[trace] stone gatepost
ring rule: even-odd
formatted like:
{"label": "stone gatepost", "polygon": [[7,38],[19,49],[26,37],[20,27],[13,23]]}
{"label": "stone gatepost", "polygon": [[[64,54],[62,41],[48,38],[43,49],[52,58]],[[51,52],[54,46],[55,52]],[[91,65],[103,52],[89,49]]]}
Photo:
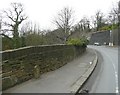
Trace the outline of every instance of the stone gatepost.
{"label": "stone gatepost", "polygon": [[34,68],[34,78],[36,78],[36,79],[40,77],[40,69],[39,65],[35,65]]}

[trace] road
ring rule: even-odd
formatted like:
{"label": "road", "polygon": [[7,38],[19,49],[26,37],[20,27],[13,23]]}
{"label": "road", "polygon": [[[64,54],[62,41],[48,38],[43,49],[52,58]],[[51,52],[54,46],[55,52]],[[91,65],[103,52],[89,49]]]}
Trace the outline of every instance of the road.
{"label": "road", "polygon": [[94,72],[83,88],[84,89],[88,89],[90,93],[117,93],[119,92],[118,81],[118,48],[113,47],[99,46],[87,46],[89,47],[96,50],[98,54],[99,58],[98,60],[98,64]]}

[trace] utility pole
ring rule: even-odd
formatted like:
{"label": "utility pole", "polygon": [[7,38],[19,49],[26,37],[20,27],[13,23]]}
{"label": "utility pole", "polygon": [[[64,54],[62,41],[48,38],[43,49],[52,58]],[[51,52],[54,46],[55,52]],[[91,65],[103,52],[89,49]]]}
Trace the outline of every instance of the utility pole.
{"label": "utility pole", "polygon": [[[111,27],[112,27],[110,31],[110,39],[109,46],[113,46],[113,23],[112,22],[114,21],[111,21]],[[111,18],[112,20],[112,16],[108,16]]]}
{"label": "utility pole", "polygon": [[110,30],[110,39],[109,46],[113,46],[113,30]]}
{"label": "utility pole", "polygon": [[120,0],[118,3],[118,45],[120,45],[120,32],[119,34],[120,28]]}

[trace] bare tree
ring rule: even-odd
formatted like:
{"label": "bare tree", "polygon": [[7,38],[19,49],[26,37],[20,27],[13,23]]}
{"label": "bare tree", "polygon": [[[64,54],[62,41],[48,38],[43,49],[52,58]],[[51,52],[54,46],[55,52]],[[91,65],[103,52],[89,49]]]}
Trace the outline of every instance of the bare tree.
{"label": "bare tree", "polygon": [[54,22],[58,28],[59,29],[61,29],[65,34],[64,40],[66,41],[67,40],[67,36],[69,36],[69,29],[70,31],[72,24],[73,26],[73,12],[74,14],[73,10],[67,7],[64,7],[66,8],[62,8],[64,9],[59,12],[61,13],[58,13],[57,17],[54,21]]}
{"label": "bare tree", "polygon": [[91,27],[89,18],[84,16],[75,26],[74,24],[73,31],[76,32],[90,32],[90,27]]}
{"label": "bare tree", "polygon": [[[20,3],[11,3],[11,7],[13,8],[6,10],[2,11],[4,12],[6,16],[8,21],[6,21],[5,20],[4,25],[8,28],[3,30],[4,31],[8,31],[6,32],[11,31],[12,32],[13,38],[12,39],[14,44],[14,48],[20,47],[19,46],[19,31],[18,30],[20,25],[23,21],[27,19],[27,18],[24,14],[24,9],[22,4]],[[3,36],[8,36],[4,34],[6,33],[2,33]]]}
{"label": "bare tree", "polygon": [[118,7],[118,18],[119,28],[120,26],[120,2],[119,0]]}
{"label": "bare tree", "polygon": [[109,13],[109,17],[111,18],[109,18],[112,24],[114,24],[118,23],[118,11],[119,7],[118,9],[118,3],[117,3],[114,5],[113,6],[110,12]]}
{"label": "bare tree", "polygon": [[2,24],[2,17],[0,13],[0,30],[1,32]]}
{"label": "bare tree", "polygon": [[95,18],[96,30],[97,31],[103,26],[104,22],[103,17],[104,17],[103,13],[99,10],[98,10],[95,15]]}
{"label": "bare tree", "polygon": [[86,31],[86,32],[90,31],[90,19],[89,21],[88,17],[84,17],[80,20],[79,24],[82,31]]}

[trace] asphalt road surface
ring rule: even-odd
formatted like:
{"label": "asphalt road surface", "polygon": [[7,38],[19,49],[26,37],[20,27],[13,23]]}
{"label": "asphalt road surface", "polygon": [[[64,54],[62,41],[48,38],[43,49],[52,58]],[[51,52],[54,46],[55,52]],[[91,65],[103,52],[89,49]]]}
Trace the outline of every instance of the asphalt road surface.
{"label": "asphalt road surface", "polygon": [[118,81],[118,48],[114,47],[98,46],[87,46],[89,47],[96,50],[99,58],[98,61],[97,67],[96,68],[94,72],[83,88],[84,89],[88,89],[89,91],[89,93],[117,93],[119,92]]}

